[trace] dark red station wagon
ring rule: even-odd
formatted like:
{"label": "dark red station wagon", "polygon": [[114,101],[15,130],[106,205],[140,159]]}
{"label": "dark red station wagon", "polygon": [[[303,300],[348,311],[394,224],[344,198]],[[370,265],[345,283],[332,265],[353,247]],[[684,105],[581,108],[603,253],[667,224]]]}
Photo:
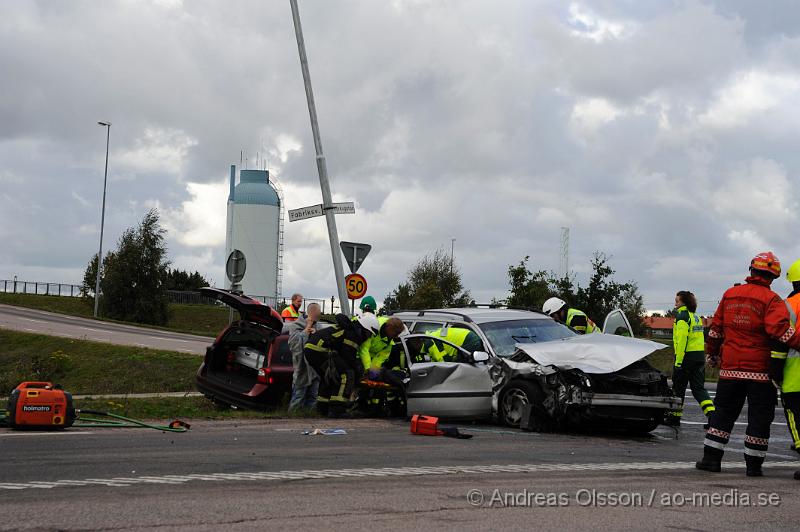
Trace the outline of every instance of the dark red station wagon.
{"label": "dark red station wagon", "polygon": [[205,396],[220,405],[232,405],[245,408],[262,409],[280,402],[286,393],[290,393],[293,373],[292,358],[286,335],[281,334],[283,322],[279,314],[272,308],[254,299],[217,288],[204,288],[199,291],[204,296],[216,299],[229,306],[239,313],[239,320],[234,321],[222,331],[207,349],[204,360],[196,374],[196,387]]}

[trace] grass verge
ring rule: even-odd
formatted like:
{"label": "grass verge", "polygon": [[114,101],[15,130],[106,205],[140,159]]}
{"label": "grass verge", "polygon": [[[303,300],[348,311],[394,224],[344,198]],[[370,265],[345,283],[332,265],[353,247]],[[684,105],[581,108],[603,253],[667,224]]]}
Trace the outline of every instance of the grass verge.
{"label": "grass verge", "polygon": [[136,347],[122,346],[0,329],[0,395],[6,395],[22,381],[49,381],[60,384],[73,394],[146,393],[194,391],[194,377],[202,358],[190,354]]}
{"label": "grass verge", "polygon": [[[166,326],[162,327],[126,322],[132,325],[214,337],[228,324],[229,311],[227,307],[207,305],[169,304],[170,319]],[[0,292],[0,303],[28,308],[88,318],[92,318],[93,314],[92,300],[76,297],[38,295]],[[103,320],[115,322],[115,320]]]}
{"label": "grass verge", "polygon": [[[648,362],[671,378],[674,366],[674,358],[675,360],[674,350],[671,345],[671,344],[647,356],[646,358]],[[718,368],[713,368],[705,367],[705,380],[708,382],[717,382],[719,372]],[[658,342],[662,344],[667,342]]]}

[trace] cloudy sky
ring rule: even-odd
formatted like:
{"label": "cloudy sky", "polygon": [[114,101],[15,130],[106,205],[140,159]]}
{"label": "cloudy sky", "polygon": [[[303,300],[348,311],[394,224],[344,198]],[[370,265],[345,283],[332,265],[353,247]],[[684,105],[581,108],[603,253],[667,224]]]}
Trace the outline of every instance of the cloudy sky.
{"label": "cloudy sky", "polygon": [[[334,199],[356,201],[358,214],[338,216],[341,239],[373,243],[374,249],[361,271],[380,300],[421,256],[455,240],[456,260],[478,302],[507,293],[507,266],[530,254],[532,267],[558,270],[561,226],[571,229],[570,267],[583,282],[593,250],[608,252],[620,279],[638,281],[649,308],[668,308],[676,289],[694,290],[708,313],[725,287],[742,278],[753,253],[772,248],[787,265],[800,256],[797,234],[800,160],[800,10],[795,2],[627,0],[583,2],[299,0]],[[243,149],[252,169],[262,157],[284,188],[288,209],[320,202],[312,140],[288,1],[17,1],[0,4],[0,277],[77,283],[98,242],[105,132],[96,121],[112,121],[106,246],[157,205],[169,230],[169,251],[175,267],[197,270],[222,285],[228,169]],[[284,289],[324,298],[335,292],[324,220],[287,223]],[[784,293],[789,285],[782,279],[774,287]]]}

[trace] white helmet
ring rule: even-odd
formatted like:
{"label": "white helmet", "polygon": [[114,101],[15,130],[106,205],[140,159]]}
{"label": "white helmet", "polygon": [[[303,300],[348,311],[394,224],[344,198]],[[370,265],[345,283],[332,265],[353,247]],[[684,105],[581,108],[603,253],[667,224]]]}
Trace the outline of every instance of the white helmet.
{"label": "white helmet", "polygon": [[360,325],[369,332],[374,335],[378,335],[380,331],[380,324],[378,318],[374,314],[370,313],[363,313],[357,317],[357,320]]}
{"label": "white helmet", "polygon": [[561,299],[556,297],[551,297],[543,303],[542,312],[550,316],[557,312],[567,305],[567,303]]}

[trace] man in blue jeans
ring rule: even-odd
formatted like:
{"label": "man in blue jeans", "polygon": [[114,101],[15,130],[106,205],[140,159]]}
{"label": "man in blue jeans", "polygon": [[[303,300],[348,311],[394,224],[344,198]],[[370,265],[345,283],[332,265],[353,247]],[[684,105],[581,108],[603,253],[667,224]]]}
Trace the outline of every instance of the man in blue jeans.
{"label": "man in blue jeans", "polygon": [[309,366],[304,356],[304,348],[309,336],[321,328],[327,326],[318,322],[321,312],[320,306],[316,303],[311,303],[306,307],[307,317],[301,316],[292,322],[287,322],[283,331],[289,334],[288,342],[292,357],[294,370],[291,397],[288,409],[291,412],[301,408],[308,409],[314,409],[320,380],[314,369]]}

